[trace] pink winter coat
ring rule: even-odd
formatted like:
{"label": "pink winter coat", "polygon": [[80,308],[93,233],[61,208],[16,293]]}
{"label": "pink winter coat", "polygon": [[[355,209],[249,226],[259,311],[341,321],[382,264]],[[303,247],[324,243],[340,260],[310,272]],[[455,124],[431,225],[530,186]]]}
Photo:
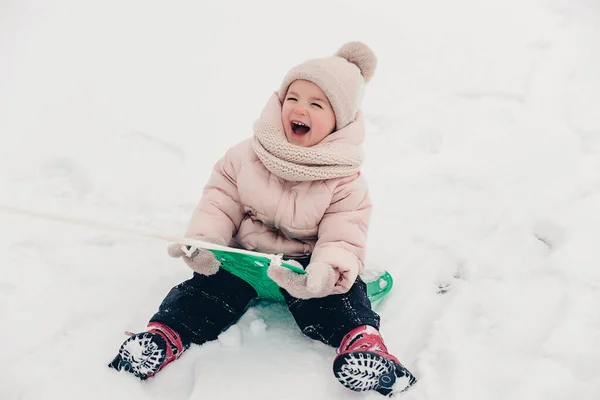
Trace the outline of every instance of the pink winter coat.
{"label": "pink winter coat", "polygon": [[311,262],[326,262],[342,271],[355,271],[359,273],[363,270],[365,258],[365,247],[372,206],[364,178],[358,173],[348,177],[314,181],[285,181],[267,170],[253,150],[252,139],[248,139],[229,149],[223,158],[215,165],[210,178],[204,189],[202,198],[193,214],[187,230],[186,236],[201,236],[219,239],[231,246],[273,254],[283,254],[294,257],[311,256]]}

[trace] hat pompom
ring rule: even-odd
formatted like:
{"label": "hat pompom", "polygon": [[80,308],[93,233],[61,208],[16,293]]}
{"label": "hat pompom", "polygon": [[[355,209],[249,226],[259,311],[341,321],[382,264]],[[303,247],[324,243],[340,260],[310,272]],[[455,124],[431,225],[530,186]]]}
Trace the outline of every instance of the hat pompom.
{"label": "hat pompom", "polygon": [[377,59],[373,51],[368,46],[361,42],[349,42],[342,46],[335,54],[335,55],[343,58],[356,65],[360,70],[366,82],[367,82],[373,77],[377,64]]}

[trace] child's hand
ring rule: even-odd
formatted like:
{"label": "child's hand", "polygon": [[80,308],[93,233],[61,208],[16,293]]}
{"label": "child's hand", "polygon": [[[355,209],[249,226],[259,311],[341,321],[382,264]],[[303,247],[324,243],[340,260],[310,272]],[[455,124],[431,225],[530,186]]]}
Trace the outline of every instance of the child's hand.
{"label": "child's hand", "polygon": [[[220,262],[215,257],[213,253],[204,249],[194,249],[194,250],[189,257],[182,247],[185,246],[178,243],[173,243],[168,246],[168,253],[171,257],[178,258],[183,258],[184,262],[193,270],[198,273],[204,275],[213,275],[219,270]],[[202,240],[206,242],[223,245],[220,241],[213,239],[201,237],[193,237],[196,239]]]}
{"label": "child's hand", "polygon": [[339,294],[347,292],[353,284],[341,286],[342,280],[342,276],[337,269],[327,263],[322,262],[310,263],[306,270],[307,274],[297,274],[289,269],[272,262],[267,271],[270,278],[287,291],[294,297],[302,299],[325,297],[334,294]]}

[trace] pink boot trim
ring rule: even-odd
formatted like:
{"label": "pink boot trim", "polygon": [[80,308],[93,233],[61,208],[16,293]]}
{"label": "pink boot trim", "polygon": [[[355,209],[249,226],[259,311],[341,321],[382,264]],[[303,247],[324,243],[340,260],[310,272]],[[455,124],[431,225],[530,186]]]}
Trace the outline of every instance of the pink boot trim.
{"label": "pink boot trim", "polygon": [[[153,376],[168,364],[181,356],[183,352],[183,344],[179,334],[168,326],[158,322],[150,322],[147,327],[147,331],[160,335],[165,341],[167,345],[166,350],[166,356],[164,361],[158,370],[147,376],[149,377]],[[173,352],[172,346],[176,347],[176,353]]]}

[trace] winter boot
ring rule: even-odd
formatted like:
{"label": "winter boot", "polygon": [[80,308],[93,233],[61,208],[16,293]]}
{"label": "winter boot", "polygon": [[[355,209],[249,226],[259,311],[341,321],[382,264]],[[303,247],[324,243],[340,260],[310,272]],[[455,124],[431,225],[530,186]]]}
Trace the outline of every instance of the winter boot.
{"label": "winter boot", "polygon": [[185,349],[180,336],[174,330],[163,324],[155,322],[148,323],[148,330],[137,334],[129,333],[130,337],[121,346],[118,354],[108,366],[119,371],[123,370],[131,373],[142,380],[152,377],[169,363],[179,358]]}
{"label": "winter boot", "polygon": [[404,391],[416,382],[415,377],[400,363],[398,359],[389,353],[378,330],[371,326],[364,325],[354,329],[343,338],[333,365],[334,374],[341,384],[354,391],[360,391],[375,390],[381,394],[387,396]]}

